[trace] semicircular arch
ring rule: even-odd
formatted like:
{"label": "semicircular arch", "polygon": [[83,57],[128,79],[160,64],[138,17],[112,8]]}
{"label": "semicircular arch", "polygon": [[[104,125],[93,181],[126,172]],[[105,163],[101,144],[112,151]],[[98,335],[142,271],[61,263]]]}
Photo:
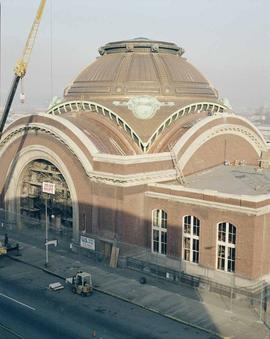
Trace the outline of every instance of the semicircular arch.
{"label": "semicircular arch", "polygon": [[[178,163],[182,171],[186,165],[200,147],[204,145],[205,143],[218,136],[225,135],[233,135],[242,138],[250,144],[255,151],[259,157],[262,151],[266,151],[267,149],[266,145],[263,141],[255,132],[248,128],[240,125],[228,124],[221,124],[223,125],[218,125],[207,130],[201,134],[194,140],[190,144],[179,158]],[[178,152],[182,150],[178,148]]]}
{"label": "semicircular arch", "polygon": [[23,171],[32,161],[41,159],[47,161],[56,166],[63,176],[69,188],[72,202],[73,220],[73,235],[74,239],[78,239],[79,231],[79,214],[78,197],[76,189],[74,182],[66,165],[59,156],[50,149],[46,147],[42,146],[35,146],[31,145],[24,148],[20,151],[16,160],[16,164],[11,163],[7,172],[7,178],[4,190],[5,194],[4,201],[6,210],[13,213],[20,214],[20,191],[21,187],[20,183],[22,179]]}
{"label": "semicircular arch", "polygon": [[73,101],[69,101],[57,104],[48,110],[46,114],[56,115],[60,115],[68,112],[75,111],[89,111],[98,113],[108,118],[118,125],[121,125],[126,133],[130,135],[134,142],[140,147],[142,151],[146,153],[149,149],[151,145],[155,142],[158,136],[173,123],[185,115],[196,112],[207,111],[211,113],[221,113],[227,110],[227,107],[218,103],[203,101],[205,102],[198,102],[189,104],[181,108],[170,114],[168,118],[163,121],[150,137],[147,142],[143,142],[138,133],[121,117],[116,113],[104,106],[95,102],[90,101],[78,100]]}

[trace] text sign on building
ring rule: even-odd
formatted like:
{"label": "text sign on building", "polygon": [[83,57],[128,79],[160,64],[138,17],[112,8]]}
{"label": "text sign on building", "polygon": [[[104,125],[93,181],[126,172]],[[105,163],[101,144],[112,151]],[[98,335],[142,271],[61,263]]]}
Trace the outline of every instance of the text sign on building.
{"label": "text sign on building", "polygon": [[45,193],[51,194],[55,194],[55,184],[47,182],[43,182],[42,185],[42,192]]}
{"label": "text sign on building", "polygon": [[84,248],[90,249],[91,250],[95,250],[95,239],[90,238],[83,236],[81,236],[80,239],[80,246]]}

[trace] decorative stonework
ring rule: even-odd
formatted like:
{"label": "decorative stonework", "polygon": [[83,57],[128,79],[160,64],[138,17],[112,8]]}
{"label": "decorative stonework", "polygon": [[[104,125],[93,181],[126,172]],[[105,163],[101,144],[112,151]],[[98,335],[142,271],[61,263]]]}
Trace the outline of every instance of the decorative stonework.
{"label": "decorative stonework", "polygon": [[129,175],[113,175],[109,173],[93,171],[87,174],[90,180],[94,182],[112,185],[127,187],[135,186],[145,184],[170,181],[175,179],[175,171],[173,168],[172,170],[156,171],[157,172],[140,173]]}
{"label": "decorative stonework", "polygon": [[[185,151],[179,160],[179,166],[183,169],[188,162],[192,157],[193,155],[200,147],[213,138],[220,135],[229,134],[235,135],[240,137],[246,140],[254,149],[259,157],[262,151],[266,151],[266,145],[264,142],[255,132],[248,128],[240,125],[232,124],[221,124],[223,125],[218,125],[200,134],[190,145]],[[180,151],[183,146],[188,140],[188,136],[191,137],[195,134],[195,127],[194,130],[190,130],[188,134],[178,140],[176,147],[177,152]]]}
{"label": "decorative stonework", "polygon": [[[226,107],[217,103],[209,102],[199,102],[182,107],[176,111],[171,114],[156,130],[148,140],[147,142],[143,142],[140,137],[124,119],[115,112],[106,107],[99,104],[95,102],[87,101],[68,101],[60,104],[48,110],[46,114],[53,115],[60,115],[68,112],[85,111],[94,112],[98,114],[101,114],[109,119],[118,125],[121,125],[126,133],[130,135],[133,140],[140,148],[146,154],[153,143],[154,143],[159,135],[162,134],[165,129],[182,117],[189,114],[194,113],[199,113],[202,111],[207,111],[213,113],[213,114],[226,112]],[[127,106],[127,102],[114,101],[113,104],[117,106]],[[175,104],[168,102],[162,104],[170,105]]]}
{"label": "decorative stonework", "polygon": [[115,101],[112,103],[116,106],[127,106],[129,110],[131,110],[136,117],[140,119],[151,119],[160,108],[162,106],[167,106],[171,107],[174,106],[174,102],[162,102],[158,101],[155,97],[146,95],[141,95],[143,96],[137,96],[132,98],[127,102],[123,102]]}
{"label": "decorative stonework", "polygon": [[155,114],[157,110],[159,110],[161,104],[155,97],[147,96],[138,96],[130,99],[127,104],[129,110],[131,110],[136,117],[140,119],[148,119],[152,118]]}
{"label": "decorative stonework", "polygon": [[42,134],[49,135],[57,140],[63,144],[73,155],[73,156],[77,158],[84,168],[86,173],[90,173],[92,170],[92,166],[86,156],[75,142],[64,134],[63,132],[50,126],[44,124],[32,123],[27,126],[23,125],[17,126],[1,139],[0,148],[0,157],[13,141],[20,137],[32,134],[36,135],[37,133]]}

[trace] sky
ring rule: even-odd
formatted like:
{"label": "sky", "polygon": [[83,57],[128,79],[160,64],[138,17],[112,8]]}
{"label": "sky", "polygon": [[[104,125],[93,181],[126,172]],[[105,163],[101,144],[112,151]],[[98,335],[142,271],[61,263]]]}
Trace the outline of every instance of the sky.
{"label": "sky", "polygon": [[[98,48],[108,42],[143,36],[152,39],[174,42],[185,49],[185,56],[210,82],[219,91],[220,97],[227,98],[236,112],[252,111],[262,106],[270,107],[270,0],[265,0],[65,0],[48,0],[46,5],[23,85],[26,101],[21,105],[17,94],[12,108],[17,111],[28,112],[46,110],[54,96],[62,97],[64,88],[75,78],[82,69],[95,60],[98,55]],[[14,74],[13,69],[22,52],[39,4],[40,0],[0,0],[2,10],[1,27],[2,34],[1,47],[0,106],[4,105]]]}

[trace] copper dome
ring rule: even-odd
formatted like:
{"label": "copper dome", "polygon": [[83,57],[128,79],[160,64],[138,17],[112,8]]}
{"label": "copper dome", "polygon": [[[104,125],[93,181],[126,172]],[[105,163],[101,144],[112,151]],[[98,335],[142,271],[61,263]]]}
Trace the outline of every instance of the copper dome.
{"label": "copper dome", "polygon": [[205,99],[217,99],[217,91],[212,87],[204,76],[193,66],[182,57],[184,50],[173,43],[149,40],[145,38],[136,38],[136,39],[114,42],[109,43],[99,49],[100,56],[95,61],[85,68],[73,82],[65,91],[65,100],[79,99],[92,100],[96,97],[102,97],[107,99],[110,97],[132,97],[135,95],[149,95],[157,97],[173,97],[176,99],[192,98]]}

